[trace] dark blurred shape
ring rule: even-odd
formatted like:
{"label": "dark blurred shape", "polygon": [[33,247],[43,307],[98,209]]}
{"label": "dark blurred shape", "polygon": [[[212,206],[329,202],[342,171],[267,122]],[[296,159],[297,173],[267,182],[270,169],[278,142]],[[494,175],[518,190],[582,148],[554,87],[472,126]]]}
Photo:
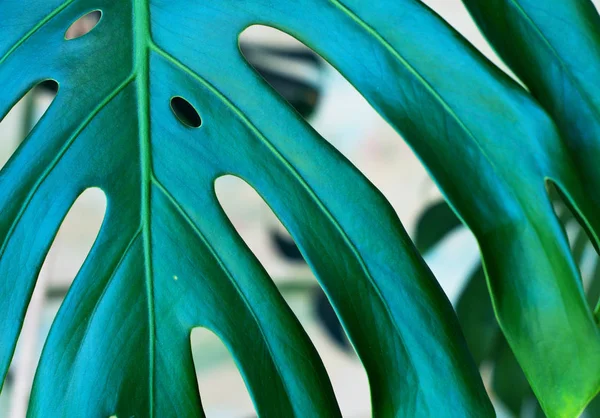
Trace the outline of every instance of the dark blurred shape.
{"label": "dark blurred shape", "polygon": [[303,263],[304,259],[299,249],[294,242],[291,237],[287,234],[282,233],[276,230],[271,230],[270,235],[272,240],[275,248],[279,254],[289,262],[299,262]]}
{"label": "dark blurred shape", "polygon": [[322,289],[319,287],[315,292],[314,298],[315,304],[315,311],[318,318],[324,327],[328,334],[339,347],[345,350],[351,349],[351,345],[341,324],[331,304]]}
{"label": "dark blurred shape", "polygon": [[256,44],[242,41],[240,45],[240,50],[250,65],[304,118],[312,116],[318,103],[321,92],[320,80],[315,80],[312,76],[321,74],[324,67],[320,57],[312,51],[301,46],[293,47],[283,46],[279,47]]}
{"label": "dark blurred shape", "polygon": [[456,305],[455,309],[468,346],[478,367],[485,361],[490,359],[494,353],[494,348],[501,336],[501,332],[496,320],[490,297],[483,268],[480,264],[468,279]]}
{"label": "dark blurred shape", "polygon": [[431,205],[424,210],[417,221],[417,227],[415,237],[415,244],[419,251],[424,254],[429,251],[445,237],[463,224],[445,201],[442,200]]}
{"label": "dark blurred shape", "polygon": [[[492,379],[492,388],[495,394],[501,399],[503,404],[517,417],[521,415],[521,412],[528,401],[535,399],[531,388],[524,374],[508,344],[501,334],[496,345],[494,354],[495,364]],[[536,404],[536,416],[544,416],[540,407]]]}
{"label": "dark blurred shape", "polygon": [[45,80],[38,84],[37,87],[40,91],[41,92],[53,94],[57,94],[59,86],[57,82],[53,80]]}

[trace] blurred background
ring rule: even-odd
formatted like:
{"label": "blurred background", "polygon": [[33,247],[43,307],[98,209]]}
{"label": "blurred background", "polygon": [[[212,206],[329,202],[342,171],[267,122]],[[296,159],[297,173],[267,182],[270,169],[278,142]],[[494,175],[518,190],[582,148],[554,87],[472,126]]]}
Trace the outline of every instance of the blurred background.
{"label": "blurred background", "polygon": [[[240,47],[246,58],[263,76],[309,123],[363,172],[384,194],[391,203],[456,309],[467,339],[499,417],[543,417],[532,393],[499,330],[493,316],[474,238],[460,223],[441,199],[441,195],[412,151],[344,78],[308,48],[286,34],[270,28],[253,26],[241,35]],[[267,206],[252,188],[238,178],[226,177],[217,181],[217,194],[222,205],[237,230],[267,270],[304,326],[322,358],[329,374],[344,417],[359,418],[370,416],[369,386],[364,372],[328,302],[292,240]],[[41,271],[9,374],[0,397],[0,418],[24,418],[36,366],[47,334],[60,304],[99,231],[106,205],[105,197],[99,189],[88,189],[78,199],[64,222]],[[194,329],[191,340],[198,383],[207,415],[211,418],[243,418],[257,416],[231,355],[215,335],[204,329]],[[51,104],[58,88],[54,82],[44,82],[33,88],[0,123],[0,167],[4,164]],[[572,244],[574,256],[580,264],[590,299],[597,301],[600,290],[598,259],[587,238],[554,191],[549,190]],[[443,17],[489,58],[508,72],[482,37],[459,0],[426,0],[427,4]],[[69,37],[83,36],[95,26],[99,15],[91,12],[69,28]],[[600,409],[589,409],[587,417],[600,417]]]}

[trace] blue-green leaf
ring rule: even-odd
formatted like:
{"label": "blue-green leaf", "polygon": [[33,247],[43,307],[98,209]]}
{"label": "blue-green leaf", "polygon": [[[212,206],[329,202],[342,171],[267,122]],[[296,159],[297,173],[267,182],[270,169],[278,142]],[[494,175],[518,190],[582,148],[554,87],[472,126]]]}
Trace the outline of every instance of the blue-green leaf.
{"label": "blue-green leaf", "polygon": [[[291,33],[300,30],[328,50],[335,35],[346,39],[346,47],[358,47],[352,54],[336,53],[342,59],[361,56],[366,48],[378,48],[395,61],[387,46],[338,2],[193,1],[28,0],[26,8],[19,0],[0,2],[0,115],[4,115],[27,89],[44,78],[56,79],[61,87],[52,106],[0,174],[0,226],[0,371],[5,376],[39,267],[62,220],[76,197],[87,187],[98,186],[107,194],[108,210],[99,237],[67,295],[49,335],[35,379],[29,416],[203,416],[192,360],[189,337],[192,327],[203,326],[216,333],[233,353],[261,417],[338,417],[340,413],[324,368],[313,346],[268,276],[230,224],[215,196],[214,181],[225,173],[242,177],[264,197],[295,239],[335,307],[368,373],[374,416],[491,416],[493,411],[449,303],[384,197],[345,159],[311,129],[246,62],[238,49],[238,35],[253,23],[278,24]],[[96,9],[103,13],[97,27],[80,37],[66,41],[65,32],[76,19]],[[396,68],[374,64],[355,73],[387,68],[385,78],[396,79]],[[383,100],[392,104],[402,93],[392,88]],[[319,14],[314,21],[303,18],[308,12]]]}

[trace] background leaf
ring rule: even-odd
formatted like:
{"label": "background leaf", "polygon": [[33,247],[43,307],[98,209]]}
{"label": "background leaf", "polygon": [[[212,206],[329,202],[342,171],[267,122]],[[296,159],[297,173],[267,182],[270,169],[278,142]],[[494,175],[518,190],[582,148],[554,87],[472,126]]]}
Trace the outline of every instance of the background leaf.
{"label": "background leaf", "polygon": [[463,224],[445,201],[439,201],[427,207],[422,213],[417,221],[417,225],[415,233],[415,245],[423,255],[429,251],[449,234]]}

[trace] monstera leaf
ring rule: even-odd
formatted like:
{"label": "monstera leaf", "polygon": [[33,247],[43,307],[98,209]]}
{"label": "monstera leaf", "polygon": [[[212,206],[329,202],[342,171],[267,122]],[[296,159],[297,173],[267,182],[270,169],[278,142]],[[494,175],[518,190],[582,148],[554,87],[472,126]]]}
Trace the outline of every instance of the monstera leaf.
{"label": "monstera leaf", "polygon": [[[545,416],[537,405],[529,383],[502,335],[494,314],[492,303],[487,288],[483,267],[478,264],[469,276],[456,302],[455,309],[469,348],[477,365],[492,368],[493,372],[490,387],[494,395],[517,417],[522,416],[528,409],[531,413],[530,405],[536,405],[536,416]],[[560,196],[554,188],[550,188],[550,193],[558,218],[572,237],[571,249],[574,259],[579,266],[582,273],[587,298],[591,309],[598,300],[600,285],[600,258],[596,257],[592,260],[583,254],[591,248],[584,229],[580,227],[576,219],[564,204]],[[435,249],[443,251],[444,239],[456,230],[461,228],[461,223],[446,202],[440,201],[432,204],[423,211],[418,220],[415,236],[415,245],[424,254]],[[587,416],[594,417],[598,415],[597,410],[600,397],[596,397],[586,410]]]}
{"label": "monstera leaf", "polygon": [[[406,236],[394,212],[372,185],[285,105],[243,59],[237,47],[238,33],[269,9],[258,3],[246,10],[233,1],[204,6],[181,3],[58,1],[29,2],[26,15],[18,2],[3,2],[0,11],[3,20],[0,76],[3,86],[2,115],[29,87],[46,78],[56,79],[61,87],[53,105],[2,172],[2,237],[1,370],[6,371],[40,263],[61,221],[75,198],[87,187],[98,186],[108,195],[108,211],[100,235],[64,302],[47,341],[35,381],[30,408],[31,416],[190,416],[202,414],[188,339],[192,326],[205,326],[219,335],[235,355],[261,416],[335,416],[340,414],[323,367],[312,345],[267,275],[231,227],[214,194],[214,179],[229,172],[244,178],[264,196],[295,237],[339,311],[370,375],[376,414],[387,417],[447,403],[467,415],[490,415],[491,408],[445,297]],[[65,30],[82,15],[98,8],[103,14],[97,26],[84,37],[65,41]],[[176,110],[193,106],[199,112],[195,118]]]}
{"label": "monstera leaf", "polygon": [[[214,331],[234,354],[260,416],[340,416],[334,395],[316,351],[259,263],[244,245],[219,206],[214,191],[214,180],[227,173],[242,177],[260,193],[289,230],[325,290],[368,372],[374,416],[487,416],[493,413],[451,307],[386,200],[355,168],[320,137],[266,83],[243,58],[238,47],[238,35],[251,24],[268,24],[298,37],[341,71],[414,148],[480,243],[496,313],[505,336],[545,410],[554,417],[577,414],[600,387],[600,336],[582,291],[578,271],[546,193],[547,178],[559,185],[592,231],[600,231],[598,206],[581,180],[599,176],[576,165],[576,156],[585,151],[562,138],[550,117],[525,90],[494,67],[432,11],[416,0],[365,2],[361,0],[243,1],[122,0],[5,0],[0,3],[0,116],[30,88],[44,79],[55,79],[61,86],[53,105],[3,170],[0,179],[0,341],[0,369],[5,375],[39,268],[60,223],[76,197],[87,187],[98,186],[108,195],[108,211],[96,243],[71,288],[53,325],[36,375],[29,411],[31,416],[184,416],[203,415],[190,356],[190,328],[201,325]],[[65,31],[81,16],[97,9],[103,14],[96,28],[81,38],[66,40]]]}

